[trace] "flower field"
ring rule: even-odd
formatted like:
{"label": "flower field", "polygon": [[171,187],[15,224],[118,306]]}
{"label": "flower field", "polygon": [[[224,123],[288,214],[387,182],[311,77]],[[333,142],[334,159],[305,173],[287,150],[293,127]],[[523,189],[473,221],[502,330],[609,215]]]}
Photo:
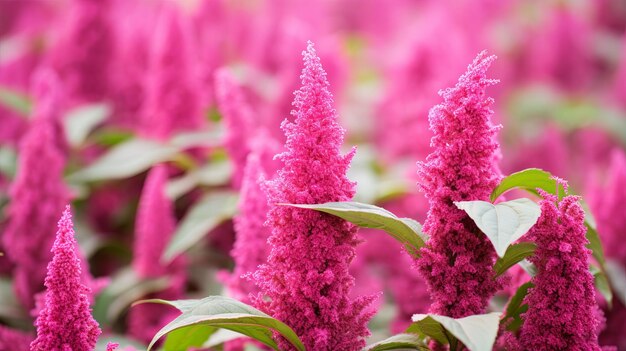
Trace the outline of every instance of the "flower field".
{"label": "flower field", "polygon": [[0,351],[293,351],[492,351],[626,351],[626,200],[626,3],[622,0],[318,0],[0,0]]}

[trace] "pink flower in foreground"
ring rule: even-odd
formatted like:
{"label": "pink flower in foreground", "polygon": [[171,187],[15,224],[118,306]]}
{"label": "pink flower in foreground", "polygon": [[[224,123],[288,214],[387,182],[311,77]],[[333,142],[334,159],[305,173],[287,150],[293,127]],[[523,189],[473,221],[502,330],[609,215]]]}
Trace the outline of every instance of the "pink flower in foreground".
{"label": "pink flower in foreground", "polygon": [[46,75],[42,74],[35,83],[35,93],[37,105],[33,118],[32,126],[22,140],[19,151],[18,170],[10,190],[11,201],[7,209],[8,223],[2,237],[4,247],[11,249],[6,251],[8,258],[15,264],[14,279],[16,294],[21,303],[30,310],[35,306],[34,295],[44,289],[44,279],[46,275],[46,267],[52,256],[50,252],[54,238],[54,228],[58,218],[69,198],[69,192],[63,181],[63,169],[65,165],[65,156],[60,149],[56,122],[60,114],[58,92],[59,88],[56,78],[51,74]]}
{"label": "pink flower in foreground", "polygon": [[[339,150],[345,132],[339,125],[325,73],[310,41],[307,50],[303,53],[305,66],[301,75],[302,86],[295,94],[294,109],[295,122],[282,124],[287,137],[285,152],[278,156],[285,163],[275,179],[267,184],[270,209],[267,222],[272,230],[269,242],[272,247],[267,264],[261,266],[254,276],[262,292],[255,300],[258,306],[276,318],[290,325],[303,341],[307,349],[321,351],[345,351],[360,350],[365,344],[364,338],[368,335],[367,322],[372,314],[364,311],[373,297],[350,300],[349,293],[355,282],[347,269],[354,256],[357,243],[356,228],[341,219],[313,211],[278,205],[282,203],[308,204],[350,200],[354,193],[354,184],[347,179],[346,174],[354,151],[342,157]],[[280,346],[284,351],[293,349],[285,340],[280,340]]]}
{"label": "pink flower in foreground", "polygon": [[488,200],[489,195],[501,177],[496,161],[499,157],[499,146],[495,139],[498,128],[489,121],[493,113],[490,107],[494,100],[485,95],[486,88],[498,81],[486,79],[486,72],[495,57],[482,52],[476,58],[454,88],[449,88],[440,92],[445,101],[431,110],[429,115],[430,127],[434,134],[430,145],[435,149],[427,158],[425,163],[420,163],[418,173],[422,177],[421,188],[429,202],[430,207],[423,229],[430,237],[427,246],[421,250],[421,258],[417,260],[417,266],[428,284],[432,300],[431,312],[456,318],[483,313],[489,300],[500,287],[500,283],[494,280],[493,266],[495,255],[492,245],[466,214],[454,206],[453,201],[476,200]]}
{"label": "pink flower in foreground", "polygon": [[590,250],[585,246],[588,242],[585,236],[584,213],[576,196],[567,196],[558,203],[556,196],[542,192],[541,215],[537,223],[527,235],[537,243],[537,249],[531,260],[537,268],[538,273],[532,280],[534,287],[530,289],[525,301],[529,307],[527,312],[522,315],[524,323],[520,332],[520,342],[525,350],[600,350],[596,327],[598,323],[595,310],[594,278],[588,270]]}
{"label": "pink flower in foreground", "polygon": [[233,176],[233,184],[237,189],[241,186],[247,156],[250,151],[250,145],[247,144],[251,136],[252,130],[256,123],[252,109],[244,97],[243,92],[233,76],[225,69],[220,69],[215,74],[215,86],[216,98],[219,109],[222,114],[226,128],[226,133],[224,144],[233,162],[234,169]]}
{"label": "pink flower in foreground", "polygon": [[[149,173],[143,188],[137,213],[134,246],[134,258],[132,264],[134,269],[141,278],[156,278],[168,276],[170,280],[170,287],[149,297],[173,300],[182,298],[186,281],[184,256],[178,257],[168,265],[163,265],[160,260],[175,230],[175,221],[171,199],[167,198],[164,191],[168,177],[166,165],[161,164],[154,167]],[[129,313],[129,330],[131,334],[141,340],[149,342],[159,329],[176,316],[177,312],[166,306],[154,304],[142,304],[132,308]]]}
{"label": "pink flower in foreground", "polygon": [[97,323],[91,315],[88,296],[90,291],[81,281],[81,265],[76,252],[78,246],[74,237],[73,225],[69,206],[67,206],[58,224],[56,239],[52,248],[53,258],[49,264],[45,284],[47,290],[45,300],[45,307],[40,313],[35,323],[37,330],[37,338],[31,343],[30,351],[93,351],[98,337],[101,332]]}

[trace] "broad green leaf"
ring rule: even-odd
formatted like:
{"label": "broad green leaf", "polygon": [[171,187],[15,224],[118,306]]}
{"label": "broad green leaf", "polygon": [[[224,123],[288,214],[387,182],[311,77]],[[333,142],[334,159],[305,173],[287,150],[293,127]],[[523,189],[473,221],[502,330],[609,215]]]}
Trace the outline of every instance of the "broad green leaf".
{"label": "broad green leaf", "polygon": [[610,279],[611,285],[617,297],[623,305],[626,305],[626,270],[618,263],[610,260],[606,262],[607,264],[607,274]]}
{"label": "broad green leaf", "polygon": [[594,278],[594,284],[607,303],[609,309],[612,308],[613,294],[609,280],[609,276],[600,268],[594,265],[590,265],[590,271]]}
{"label": "broad green leaf", "polygon": [[541,213],[540,207],[534,201],[524,198],[514,200],[495,204],[483,201],[467,201],[455,202],[455,205],[460,209],[465,211],[476,224],[481,231],[487,236],[493,245],[499,257],[503,257],[510,245],[522,237],[537,221]]}
{"label": "broad green leaf", "polygon": [[110,106],[106,104],[92,104],[78,107],[68,112],[63,119],[66,138],[71,146],[79,146],[84,142],[91,131],[100,124],[107,119],[111,112]]}
{"label": "broad green leaf", "polygon": [[395,335],[371,345],[370,345],[363,349],[363,351],[376,351],[399,350],[415,350],[426,351],[430,350],[428,346],[423,339],[416,335],[412,334],[405,333]]}
{"label": "broad green leaf", "polygon": [[168,197],[172,199],[176,199],[185,194],[199,185],[208,186],[217,186],[227,184],[230,179],[232,172],[232,166],[230,162],[225,161],[211,162],[207,165],[198,169],[191,171],[180,177],[170,180],[167,184],[165,190]]}
{"label": "broad green leaf", "polygon": [[205,131],[199,131],[187,132],[181,133],[176,135],[171,138],[169,143],[174,146],[178,148],[183,149],[194,147],[213,147],[221,144],[223,137],[223,128],[214,128],[216,129]]}
{"label": "broad green leaf", "polygon": [[32,325],[32,320],[28,314],[21,306],[15,295],[12,281],[5,277],[0,277],[0,302],[0,319],[10,321],[18,321],[25,322],[26,325]]}
{"label": "broad green leaf", "polygon": [[512,174],[503,178],[498,186],[493,191],[490,197],[491,202],[494,202],[499,196],[508,191],[515,188],[519,188],[524,189],[532,193],[537,194],[536,189],[540,188],[550,193],[556,194],[558,186],[558,195],[560,200],[565,194],[565,190],[562,185],[557,182],[549,172],[535,168],[530,168]]}
{"label": "broad green leaf", "polygon": [[154,141],[141,139],[132,139],[114,147],[93,163],[85,168],[69,176],[68,180],[76,182],[96,181],[127,178],[140,173],[148,169],[153,165],[170,159],[178,152],[177,148]]}
{"label": "broad green leaf", "polygon": [[165,289],[169,286],[169,279],[165,277],[153,279],[145,279],[141,278],[131,269],[125,269],[118,272],[111,280],[104,290],[96,297],[93,309],[93,314],[95,318],[101,326],[113,324],[132,303],[145,296],[151,293],[161,291]]}
{"label": "broad green leaf", "polygon": [[28,96],[11,88],[5,87],[0,86],[0,104],[11,110],[21,116],[27,118],[31,115],[33,108],[32,102]]}
{"label": "broad green leaf", "polygon": [[528,309],[528,305],[523,303],[524,299],[528,293],[528,290],[534,286],[534,283],[528,282],[519,287],[516,292],[512,297],[507,305],[504,316],[502,319],[501,323],[505,324],[507,330],[515,332],[520,328],[524,321],[521,318],[521,314],[526,312]]}
{"label": "broad green leaf", "polygon": [[[275,350],[279,350],[277,345],[273,338],[273,331],[277,332],[295,347],[298,351],[305,351],[304,346],[293,330],[285,324],[252,307],[233,299],[221,296],[211,296],[200,300],[184,300],[182,314],[162,328],[154,337],[148,348],[149,351],[160,338],[176,330],[191,328],[198,325],[203,325],[216,328],[224,328],[250,337],[261,342]],[[156,300],[146,300],[141,303],[158,303],[170,305],[176,307],[182,305],[174,301]]]}
{"label": "broad green leaf", "polygon": [[209,231],[234,215],[237,209],[237,202],[238,198],[236,193],[224,191],[220,191],[207,194],[195,204],[190,209],[186,216],[181,221],[165,251],[161,258],[162,264],[167,264],[176,257],[198,243]]}
{"label": "broad green leaf", "polygon": [[505,273],[509,268],[518,263],[524,259],[530,256],[535,252],[536,248],[536,244],[529,242],[521,242],[509,246],[504,256],[498,259],[495,264],[494,269],[496,277],[501,275]]}
{"label": "broad green leaf", "polygon": [[226,342],[242,338],[248,338],[244,335],[230,330],[224,329],[219,329],[212,334],[209,338],[202,346],[202,348],[209,349],[213,348],[219,345],[226,343]]}
{"label": "broad green leaf", "polygon": [[7,147],[0,147],[0,173],[11,179],[15,176],[17,168],[17,154],[15,150],[11,148]]}
{"label": "broad green leaf", "polygon": [[385,231],[402,244],[413,257],[419,257],[419,249],[425,245],[426,237],[421,231],[421,226],[417,221],[407,218],[399,218],[392,213],[382,208],[372,205],[355,202],[330,202],[322,204],[281,204],[283,205],[320,211],[339,217],[361,227],[380,229]]}
{"label": "broad green leaf", "polygon": [[473,315],[458,319],[454,319],[449,317],[430,314],[417,314],[412,317],[413,323],[409,329],[413,328],[443,344],[447,342],[454,342],[441,330],[443,329],[460,341],[471,351],[491,351],[497,335],[501,313],[497,312],[487,314]]}
{"label": "broad green leaf", "polygon": [[163,345],[163,351],[186,351],[191,347],[199,348],[204,344],[217,329],[211,326],[202,324],[198,324],[193,326],[175,330],[167,334],[165,342]]}
{"label": "broad green leaf", "polygon": [[594,258],[598,263],[603,271],[606,270],[606,260],[601,242],[597,231],[595,227],[589,221],[585,221],[585,226],[586,224],[587,230],[586,237],[589,242],[587,248],[591,250]]}

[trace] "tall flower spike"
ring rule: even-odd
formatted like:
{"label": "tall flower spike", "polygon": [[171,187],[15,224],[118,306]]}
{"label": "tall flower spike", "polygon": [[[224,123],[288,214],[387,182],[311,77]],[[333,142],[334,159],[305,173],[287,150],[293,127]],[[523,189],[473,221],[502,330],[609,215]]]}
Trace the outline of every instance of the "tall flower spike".
{"label": "tall flower spike", "polygon": [[543,199],[541,203],[541,215],[537,223],[527,235],[537,243],[537,249],[531,260],[537,268],[537,274],[533,279],[534,287],[530,289],[525,301],[529,307],[527,312],[522,315],[524,322],[520,334],[520,342],[525,350],[600,350],[596,328],[598,322],[595,312],[595,302],[594,279],[588,269],[590,250],[586,248],[587,240],[585,236],[584,213],[576,196],[566,196],[557,205],[557,196],[541,192]]}
{"label": "tall flower spike", "polygon": [[15,264],[14,277],[16,294],[20,302],[29,310],[35,306],[34,295],[43,290],[47,264],[52,257],[50,250],[54,241],[54,227],[62,210],[69,199],[69,192],[63,181],[63,169],[65,165],[65,156],[60,149],[56,122],[60,116],[57,78],[47,70],[46,74],[39,74],[35,80],[35,93],[37,104],[31,128],[24,137],[20,145],[17,175],[10,189],[10,196],[12,200],[7,209],[8,223],[2,237],[4,248],[11,248],[7,252],[8,258]]}
{"label": "tall flower spike", "polygon": [[440,91],[444,101],[429,112],[430,128],[434,134],[430,145],[435,149],[427,158],[425,163],[418,164],[422,190],[429,202],[430,207],[423,229],[430,237],[428,244],[421,252],[421,258],[417,260],[417,266],[428,285],[433,303],[430,312],[456,318],[483,313],[490,298],[501,287],[494,279],[493,265],[495,258],[495,253],[491,244],[466,214],[455,207],[453,201],[476,200],[488,200],[489,195],[501,176],[496,163],[499,157],[499,146],[495,139],[496,132],[500,127],[492,125],[490,119],[493,112],[490,107],[494,100],[485,95],[486,88],[498,81],[486,78],[486,71],[495,58],[482,51],[459,79],[455,87]]}
{"label": "tall flower spike", "polygon": [[[168,176],[167,165],[161,164],[150,170],[142,191],[136,221],[133,267],[140,277],[153,278],[168,276],[170,280],[170,287],[150,297],[173,300],[182,298],[186,282],[185,267],[185,260],[182,256],[177,258],[167,266],[160,263],[161,257],[175,229],[175,220],[171,200],[165,196],[164,189]],[[148,342],[152,339],[153,335],[170,320],[176,316],[176,312],[164,306],[153,304],[143,304],[133,307],[129,313],[128,320],[130,334],[139,339]]]}
{"label": "tall flower spike", "polygon": [[93,351],[98,337],[101,332],[97,323],[91,315],[88,298],[89,290],[81,281],[81,266],[76,252],[77,244],[75,239],[69,204],[65,210],[58,224],[56,239],[52,248],[53,258],[48,267],[48,273],[45,280],[47,290],[45,298],[45,306],[39,315],[35,323],[37,330],[37,338],[31,343],[30,351]]}
{"label": "tall flower spike", "polygon": [[[257,305],[278,319],[290,325],[301,338],[308,349],[322,351],[349,351],[361,349],[364,345],[364,339],[369,333],[366,325],[371,315],[363,309],[371,302],[372,298],[349,299],[349,293],[355,281],[348,271],[348,267],[354,256],[357,243],[356,228],[343,220],[322,213],[279,205],[281,203],[308,204],[350,200],[354,193],[354,184],[345,177],[355,150],[343,157],[339,150],[344,132],[338,123],[336,112],[332,106],[333,100],[323,68],[310,41],[307,50],[303,52],[305,66],[301,74],[302,86],[295,94],[292,113],[295,117],[295,123],[283,122],[282,126],[287,137],[286,151],[278,156],[284,163],[275,180],[268,183],[267,187],[270,209],[267,222],[272,231],[269,242],[272,247],[267,264],[260,267],[255,274],[255,278],[262,292],[255,300]],[[281,350],[293,349],[286,341],[280,340]]]}
{"label": "tall flower spike", "polygon": [[248,144],[251,134],[251,128],[254,128],[255,122],[253,115],[252,109],[245,99],[243,93],[232,75],[226,69],[222,68],[215,73],[215,86],[216,98],[219,108],[223,116],[227,131],[225,138],[225,146],[233,162],[234,167],[233,178],[233,185],[238,189],[241,185],[242,179],[244,176],[244,170],[246,163],[246,159],[250,151],[250,147]]}
{"label": "tall flower spike", "polygon": [[268,175],[272,174],[274,169],[268,162],[266,154],[271,150],[275,155],[278,148],[274,140],[267,135],[262,134],[251,143],[257,147],[248,155],[243,177],[239,207],[239,214],[235,216],[234,223],[236,238],[231,254],[235,263],[234,271],[225,277],[225,282],[232,296],[243,301],[248,301],[250,295],[258,293],[258,289],[249,276],[257,270],[258,266],[266,262],[269,251],[267,240],[270,234],[269,228],[264,225],[269,207],[266,193],[262,190],[262,185]]}
{"label": "tall flower spike", "polygon": [[198,66],[191,41],[188,24],[183,18],[177,6],[168,2],[164,2],[157,21],[149,59],[149,73],[146,79],[146,94],[143,109],[142,130],[144,134],[157,139],[167,139],[176,131],[193,130],[203,126],[204,122],[202,112],[200,90],[198,78]]}

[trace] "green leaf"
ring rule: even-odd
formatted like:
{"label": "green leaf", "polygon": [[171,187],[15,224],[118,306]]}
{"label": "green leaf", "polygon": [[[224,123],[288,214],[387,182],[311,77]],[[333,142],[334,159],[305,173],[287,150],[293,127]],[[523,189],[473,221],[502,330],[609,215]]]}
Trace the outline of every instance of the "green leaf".
{"label": "green leaf", "polygon": [[497,335],[501,315],[498,311],[493,313],[478,315],[473,315],[458,319],[454,319],[449,317],[430,314],[417,314],[412,317],[413,323],[409,329],[416,330],[422,334],[430,337],[442,344],[450,343],[454,347],[454,341],[446,334],[448,333],[460,341],[471,351],[491,351]]}
{"label": "green leaf", "polygon": [[210,186],[218,186],[227,184],[231,177],[232,173],[232,166],[230,162],[222,161],[209,163],[205,166],[187,173],[181,177],[171,180],[167,183],[165,191],[168,197],[172,199],[176,199],[185,194],[199,185]]}
{"label": "green leaf", "polygon": [[14,149],[7,147],[0,147],[0,172],[6,176],[11,179],[15,176],[17,169],[17,153]]}
{"label": "green leaf", "polygon": [[537,194],[536,188],[540,188],[554,195],[557,191],[558,186],[558,195],[560,200],[565,194],[565,190],[562,185],[557,182],[549,172],[535,168],[530,168],[512,174],[503,178],[498,186],[493,191],[490,197],[490,201],[494,202],[499,196],[512,189],[519,188],[526,190],[534,194]]}
{"label": "green leaf", "polygon": [[609,276],[603,271],[598,267],[594,265],[590,265],[590,271],[594,278],[594,284],[607,303],[610,310],[612,308],[613,294],[609,280]]}
{"label": "green leaf", "polygon": [[4,320],[25,322],[26,325],[32,325],[32,320],[26,311],[22,308],[20,303],[15,295],[12,281],[5,277],[0,277],[0,301],[3,301],[0,304],[0,319]]}
{"label": "green leaf", "polygon": [[0,86],[0,104],[12,111],[23,117],[27,117],[27,118],[31,115],[33,108],[32,102],[28,96],[22,93],[8,87]]}
{"label": "green leaf", "polygon": [[333,215],[343,219],[361,227],[381,229],[388,233],[405,247],[408,253],[415,257],[419,257],[419,249],[425,245],[426,237],[421,231],[421,226],[418,222],[408,218],[399,218],[392,213],[382,208],[372,205],[355,202],[329,202],[322,204],[280,204],[282,205],[315,210]]}
{"label": "green leaf", "polygon": [[521,238],[537,221],[541,213],[539,205],[529,199],[523,198],[495,204],[483,201],[467,201],[455,202],[455,205],[460,209],[465,211],[473,220],[481,231],[487,236],[493,245],[499,257],[503,257],[511,244]]}
{"label": "green leaf", "polygon": [[132,347],[134,349],[140,350],[146,347],[142,343],[131,339],[123,335],[114,334],[112,335],[107,333],[107,335],[99,337],[97,342],[95,350],[102,351],[106,349],[107,343],[111,342],[120,344],[117,350],[125,350],[129,347]]}
{"label": "green leaf", "polygon": [[195,204],[190,209],[186,216],[182,219],[171,240],[164,252],[161,260],[163,264],[167,264],[176,257],[196,244],[212,229],[216,227],[224,221],[230,218],[236,213],[238,197],[236,193],[225,191],[220,191],[207,194]]}
{"label": "green leaf", "polygon": [[163,346],[163,351],[186,351],[191,347],[201,347],[217,329],[211,326],[202,324],[197,324],[190,327],[175,330],[167,334],[165,342]]}
{"label": "green leaf", "polygon": [[75,182],[97,181],[115,179],[122,179],[130,177],[140,173],[148,169],[153,165],[170,159],[178,152],[177,148],[154,141],[141,139],[132,139],[114,147],[93,163],[85,168],[69,176],[68,180]]}
{"label": "green leaf", "polygon": [[623,305],[626,305],[626,272],[622,266],[618,263],[610,260],[607,263],[607,274],[610,279],[611,285],[617,297]]}
{"label": "green leaf", "polygon": [[224,132],[222,128],[214,128],[216,129],[205,131],[197,131],[180,133],[172,137],[168,143],[180,149],[184,149],[194,147],[212,147],[220,145],[222,142]]}
{"label": "green leaf", "polygon": [[425,351],[430,350],[427,345],[418,335],[405,333],[395,335],[371,345],[370,345],[363,349],[363,351],[376,351],[399,350],[418,350]]}
{"label": "green leaf", "polygon": [[80,145],[84,142],[91,131],[96,127],[107,119],[111,112],[110,106],[106,104],[91,104],[89,105],[83,105],[68,112],[63,119],[66,138],[71,146],[75,147]]}
{"label": "green leaf", "polygon": [[509,268],[518,263],[524,259],[530,256],[535,252],[536,248],[536,244],[529,242],[521,242],[509,246],[504,256],[498,259],[495,264],[494,269],[497,277],[505,273]]}
{"label": "green leaf", "polygon": [[120,271],[114,276],[104,290],[96,297],[93,309],[93,315],[96,320],[102,326],[112,325],[132,303],[151,293],[161,291],[165,289],[169,286],[169,279],[165,277],[153,279],[148,279],[140,278],[133,270],[128,268]]}
{"label": "green leaf", "polygon": [[221,345],[229,341],[235,340],[237,339],[246,338],[246,336],[227,329],[217,329],[202,346],[202,348],[209,349],[213,348],[219,345]]}
{"label": "green leaf", "polygon": [[273,338],[273,331],[277,332],[295,347],[298,351],[305,351],[304,346],[293,330],[285,324],[252,307],[233,299],[221,296],[211,296],[200,300],[185,300],[181,305],[175,301],[155,300],[146,300],[141,303],[157,303],[166,304],[180,309],[182,314],[162,328],[154,337],[148,348],[149,351],[161,337],[174,331],[201,325],[217,328],[224,328],[250,337],[278,351],[279,349]]}
{"label": "green leaf", "polygon": [[523,303],[524,299],[528,293],[530,288],[534,287],[534,284],[531,282],[527,282],[519,287],[516,292],[510,300],[506,307],[505,314],[501,322],[502,324],[506,325],[506,329],[510,331],[515,332],[520,328],[524,321],[521,318],[521,314],[526,312],[528,309],[528,305]]}
{"label": "green leaf", "polygon": [[587,248],[592,251],[592,255],[599,265],[602,270],[606,270],[606,259],[602,245],[597,231],[595,227],[589,221],[585,221],[585,225],[587,229],[586,237],[589,242]]}

